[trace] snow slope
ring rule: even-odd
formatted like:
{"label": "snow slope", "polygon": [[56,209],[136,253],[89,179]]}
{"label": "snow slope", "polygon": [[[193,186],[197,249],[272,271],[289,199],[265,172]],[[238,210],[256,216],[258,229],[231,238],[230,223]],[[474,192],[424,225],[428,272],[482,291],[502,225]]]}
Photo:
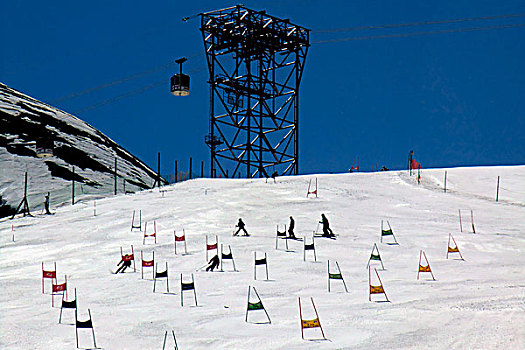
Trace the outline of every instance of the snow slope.
{"label": "snow slope", "polygon": [[[10,207],[16,208],[23,196],[24,184],[24,173],[28,172],[28,198],[31,209],[38,211],[42,208],[45,194],[51,191],[51,203],[56,204],[71,201],[71,181],[73,177],[79,186],[76,190],[77,199],[90,195],[100,197],[108,196],[114,192],[114,164],[117,159],[118,191],[123,191],[123,179],[127,182],[127,190],[133,190],[150,188],[156,178],[155,172],[142,162],[98,130],[74,116],[19,92],[0,83],[0,194]],[[35,143],[41,137],[54,141],[54,156],[49,158],[37,158]]]}
{"label": "snow slope", "polygon": [[[0,221],[0,349],[75,349],[75,339],[72,311],[64,311],[65,325],[58,325],[59,308],[51,308],[51,295],[41,293],[41,261],[48,267],[57,262],[60,283],[67,273],[70,291],[77,288],[80,318],[85,319],[90,308],[93,318],[98,346],[105,349],[161,349],[164,332],[174,329],[180,349],[496,349],[525,347],[525,219],[525,166],[425,170],[421,186],[404,172],[330,175],[318,175],[319,198],[305,198],[308,181],[316,176],[281,177],[274,183],[263,180],[199,179],[149,191],[97,201],[97,215],[93,216],[93,202],[60,208],[56,215]],[[275,249],[275,226],[287,224],[289,214],[295,217],[297,235],[310,237],[321,215],[325,213],[339,237],[335,240],[316,238],[317,262],[312,261],[311,254],[303,261],[302,242],[290,241],[291,253]],[[158,282],[156,294],[151,280],[141,280],[140,273],[111,274],[120,258],[120,246],[126,251],[133,244],[137,257],[142,249],[149,260],[152,250],[159,265],[169,264],[170,293],[165,293],[165,282]],[[196,272],[205,262],[205,234],[219,236],[219,243],[231,245],[238,272]],[[369,302],[367,262],[374,242],[378,245],[386,270],[378,270],[391,303]],[[305,319],[315,318],[309,299],[313,297],[328,341],[301,340],[297,296],[303,301]],[[271,324],[245,323],[247,288],[255,285],[272,320]],[[151,232],[153,219],[157,222],[158,243],[142,245],[142,232],[130,232],[132,210],[140,210]],[[253,279],[253,251],[268,253],[269,281]],[[331,294],[327,290],[327,259],[339,263],[349,291],[344,293],[341,283],[333,282]],[[199,306],[194,308],[191,294],[185,294],[185,307],[180,306],[180,273],[187,282],[194,273]],[[458,208],[473,210],[476,233],[459,232]],[[180,233],[183,227],[187,235],[189,256],[175,255],[173,251],[173,229]],[[389,221],[400,245],[379,243],[381,219]],[[437,281],[424,274],[416,280],[420,249],[426,253]],[[449,232],[453,234],[465,260],[445,259]],[[251,237],[232,237],[232,231],[239,216],[244,219]],[[496,179],[499,174],[504,188],[500,204],[494,201]],[[450,192],[445,194],[439,186],[444,170],[448,170]],[[88,331],[80,329],[81,347],[92,347]],[[305,330],[306,338],[320,338],[319,329]],[[262,311],[252,311],[249,320],[264,321]]]}

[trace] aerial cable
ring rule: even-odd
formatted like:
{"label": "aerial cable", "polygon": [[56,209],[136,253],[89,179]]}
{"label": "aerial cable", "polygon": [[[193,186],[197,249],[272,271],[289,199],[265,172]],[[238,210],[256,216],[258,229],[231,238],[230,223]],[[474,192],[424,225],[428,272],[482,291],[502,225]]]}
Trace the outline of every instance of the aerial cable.
{"label": "aerial cable", "polygon": [[[321,30],[316,30],[311,33],[332,33],[372,29],[382,29],[404,27],[428,25],[465,22],[470,21],[490,20],[497,19],[523,17],[525,13],[520,14],[510,14],[490,16],[454,19],[448,20],[429,21],[395,24],[377,25]],[[85,95],[95,91],[121,84],[135,79],[162,71],[171,67],[176,64],[172,62],[142,72],[107,83],[100,85],[78,92],[63,96],[51,101],[54,104]],[[431,32],[400,34],[396,34],[348,38],[315,41],[311,43],[324,43],[344,41],[349,41],[384,38],[397,37],[403,37],[421,35],[462,31],[482,30],[482,28],[477,29],[455,30],[450,30]],[[191,19],[198,17],[200,13],[183,18],[182,21],[186,22]],[[203,54],[199,51],[185,57],[191,58]],[[498,27],[488,27],[485,29],[495,29]]]}
{"label": "aerial cable", "polygon": [[92,92],[98,90],[102,89],[123,83],[134,79],[161,71],[166,69],[176,64],[173,62],[145,71],[126,77],[120,79],[115,81],[97,86],[81,91],[64,96],[63,96],[52,101],[53,103],[57,103],[84,95]]}
{"label": "aerial cable", "polygon": [[345,38],[312,41],[312,44],[332,43],[350,41],[356,41],[377,39],[392,38],[403,37],[420,36],[447,33],[464,32],[484,30],[488,30],[510,28],[514,28],[521,27],[525,26],[525,23],[521,24],[503,25],[498,26],[478,27],[451,29],[421,32],[405,33],[390,34],[373,36],[349,37]]}
{"label": "aerial cable", "polygon": [[[163,85],[169,84],[166,79],[164,79],[148,85],[147,85],[135,90],[101,101],[83,108],[74,112],[73,114],[78,114],[86,112],[118,101],[132,96],[140,94],[154,88],[159,87]],[[205,70],[207,68],[200,68],[189,72],[189,74],[194,74]]]}
{"label": "aerial cable", "polygon": [[[166,64],[129,76],[107,83],[97,86],[81,91],[57,98],[50,102],[54,104],[85,95],[95,91],[110,87],[132,80],[145,76],[153,74],[167,69],[175,65],[175,62],[171,62]],[[190,58],[195,57],[202,54],[201,50],[186,57]]]}
{"label": "aerial cable", "polygon": [[510,14],[491,16],[464,18],[446,20],[428,21],[415,22],[394,24],[378,25],[363,26],[344,28],[327,29],[315,30],[311,33],[332,33],[352,31],[362,30],[377,29],[383,29],[403,27],[420,26],[427,25],[444,24],[465,22],[474,21],[490,20],[499,19],[509,18],[524,17],[525,13],[518,14]]}

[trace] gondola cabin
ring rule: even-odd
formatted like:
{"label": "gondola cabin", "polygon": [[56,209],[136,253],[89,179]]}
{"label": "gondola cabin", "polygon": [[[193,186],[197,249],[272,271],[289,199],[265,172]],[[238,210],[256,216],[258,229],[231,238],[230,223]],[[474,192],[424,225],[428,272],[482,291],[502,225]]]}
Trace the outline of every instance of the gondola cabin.
{"label": "gondola cabin", "polygon": [[54,143],[53,139],[46,137],[41,137],[36,139],[36,151],[37,157],[42,158],[52,157],[53,155]]}
{"label": "gondola cabin", "polygon": [[188,59],[182,58],[174,61],[180,65],[180,73],[176,74],[171,77],[171,93],[176,96],[185,96],[189,95],[190,79],[188,75],[182,73],[182,64]]}

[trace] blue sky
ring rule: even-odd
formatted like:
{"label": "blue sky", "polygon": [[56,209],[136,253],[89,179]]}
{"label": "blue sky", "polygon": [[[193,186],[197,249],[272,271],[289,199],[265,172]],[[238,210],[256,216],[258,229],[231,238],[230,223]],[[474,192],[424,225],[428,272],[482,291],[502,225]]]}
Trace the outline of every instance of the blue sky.
{"label": "blue sky", "polygon": [[[335,39],[466,28],[524,24],[525,16],[512,18],[335,33],[319,32],[327,29],[478,17],[525,13],[525,1],[329,1],[246,1],[244,5],[291,21],[312,30],[312,41],[300,90],[300,173],[347,171],[355,157],[359,155],[361,170],[368,171],[377,165],[397,169],[406,167],[407,154],[411,148],[423,167],[435,167],[512,164],[525,164],[524,116],[525,112],[525,27],[328,43],[314,42]],[[173,162],[177,158],[180,168],[187,168],[190,155],[197,165],[204,159],[206,171],[209,166],[209,149],[204,143],[204,135],[208,133],[209,93],[199,18],[182,23],[182,17],[237,4],[229,1],[119,1],[103,2],[51,1],[11,1],[1,3],[0,28],[2,43],[0,47],[0,81],[38,99],[73,113],[103,132],[154,168],[158,151],[162,152],[162,173],[173,171]],[[169,91],[169,77],[179,69],[167,64],[182,56],[192,56],[185,66],[185,71],[191,73],[191,92],[189,97],[173,97]],[[142,72],[150,73],[73,98],[57,101],[62,97],[130,77]]]}

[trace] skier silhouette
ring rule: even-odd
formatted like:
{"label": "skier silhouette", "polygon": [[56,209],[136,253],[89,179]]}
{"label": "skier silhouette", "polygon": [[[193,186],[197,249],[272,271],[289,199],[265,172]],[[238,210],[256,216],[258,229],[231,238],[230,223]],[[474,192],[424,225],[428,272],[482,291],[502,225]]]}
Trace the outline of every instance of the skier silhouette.
{"label": "skier silhouette", "polygon": [[[118,266],[120,266],[115,273],[116,274],[120,273],[124,273],[125,269],[131,266],[131,256],[127,254],[125,254],[117,265]],[[123,264],[122,265],[122,266],[119,265]]]}
{"label": "skier silhouette", "polygon": [[323,226],[323,237],[327,237],[330,238],[335,237],[335,236],[329,226],[329,224],[328,220],[324,214],[322,214],[322,220],[318,223],[321,223]]}
{"label": "skier silhouette", "polygon": [[208,267],[207,266],[206,271],[210,271],[210,269],[213,273],[213,270],[219,266],[219,259],[218,255],[216,255],[210,259]]}
{"label": "skier silhouette", "polygon": [[45,197],[44,205],[45,207],[46,214],[48,215],[52,214],[49,209],[50,196],[50,192],[49,191]]}
{"label": "skier silhouette", "polygon": [[239,218],[238,224],[235,226],[239,228],[238,229],[234,234],[234,236],[237,236],[241,230],[244,231],[244,236],[249,236],[249,235],[245,228],[245,223],[241,220],[243,219]]}
{"label": "skier silhouette", "polygon": [[290,221],[288,230],[289,238],[295,239],[296,237],[294,233],[295,222],[292,216],[290,216]]}

